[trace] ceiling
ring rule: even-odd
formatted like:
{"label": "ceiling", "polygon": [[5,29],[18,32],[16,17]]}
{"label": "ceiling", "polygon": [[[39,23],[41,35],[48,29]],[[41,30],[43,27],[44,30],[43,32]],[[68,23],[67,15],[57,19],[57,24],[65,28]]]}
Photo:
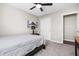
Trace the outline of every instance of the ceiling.
{"label": "ceiling", "polygon": [[35,5],[36,4],[30,3],[9,3],[9,5],[13,6],[27,12],[36,16],[41,16],[55,12],[61,10],[67,9],[76,8],[77,7],[78,9],[79,5],[78,3],[53,3],[53,5],[51,6],[45,6],[41,7],[45,10],[42,12],[41,13],[40,9],[36,8],[32,10],[29,9]]}

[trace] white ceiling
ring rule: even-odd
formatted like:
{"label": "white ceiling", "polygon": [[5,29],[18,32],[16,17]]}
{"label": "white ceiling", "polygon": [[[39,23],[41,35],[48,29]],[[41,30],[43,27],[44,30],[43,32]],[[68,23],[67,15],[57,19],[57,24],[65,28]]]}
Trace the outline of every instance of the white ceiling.
{"label": "white ceiling", "polygon": [[20,9],[29,13],[37,16],[41,16],[55,12],[61,10],[67,9],[76,8],[76,7],[79,8],[79,4],[77,3],[53,3],[53,6],[45,6],[41,7],[45,10],[42,12],[41,13],[40,9],[36,8],[32,10],[29,9],[35,5],[36,4],[30,3],[9,3],[9,5],[13,6]]}

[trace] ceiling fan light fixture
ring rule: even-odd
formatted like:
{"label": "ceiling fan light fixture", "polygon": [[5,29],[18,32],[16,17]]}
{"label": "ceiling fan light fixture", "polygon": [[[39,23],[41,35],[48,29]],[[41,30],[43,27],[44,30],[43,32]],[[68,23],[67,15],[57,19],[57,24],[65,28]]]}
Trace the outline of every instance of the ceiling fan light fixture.
{"label": "ceiling fan light fixture", "polygon": [[54,4],[52,3],[33,3],[36,5],[29,9],[31,10],[35,8],[41,9],[40,10],[42,13],[44,11],[42,7],[43,6],[52,6]]}
{"label": "ceiling fan light fixture", "polygon": [[41,8],[42,7],[39,3],[38,5],[37,3],[36,8]]}

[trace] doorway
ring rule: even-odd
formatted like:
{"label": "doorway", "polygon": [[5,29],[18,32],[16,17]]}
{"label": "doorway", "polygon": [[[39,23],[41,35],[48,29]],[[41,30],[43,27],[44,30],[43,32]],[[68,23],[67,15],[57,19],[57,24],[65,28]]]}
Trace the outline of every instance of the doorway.
{"label": "doorway", "polygon": [[63,18],[63,30],[64,38],[63,36],[64,40],[64,43],[66,43],[70,44],[75,42],[76,30],[76,26],[77,14],[72,14],[68,15],[65,15]]}

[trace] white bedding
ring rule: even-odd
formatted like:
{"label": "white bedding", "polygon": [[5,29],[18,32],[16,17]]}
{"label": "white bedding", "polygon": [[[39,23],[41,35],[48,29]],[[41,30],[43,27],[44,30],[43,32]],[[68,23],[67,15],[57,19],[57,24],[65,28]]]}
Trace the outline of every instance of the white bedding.
{"label": "white bedding", "polygon": [[18,35],[16,36],[12,36],[8,37],[10,36],[6,37],[0,37],[0,56],[21,56],[26,54],[33,50],[34,48],[38,47],[44,43],[44,41],[42,37],[41,36],[33,35]]}

